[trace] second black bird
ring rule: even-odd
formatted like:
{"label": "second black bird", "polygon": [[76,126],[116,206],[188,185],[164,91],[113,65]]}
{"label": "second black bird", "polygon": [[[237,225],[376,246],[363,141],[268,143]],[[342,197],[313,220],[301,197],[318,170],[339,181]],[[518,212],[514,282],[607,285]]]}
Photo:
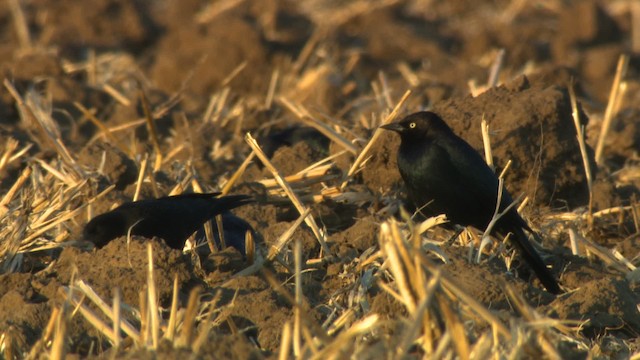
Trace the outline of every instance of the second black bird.
{"label": "second black bird", "polygon": [[[410,198],[418,208],[424,208],[431,214],[446,214],[449,221],[465,226],[472,226],[484,231],[492,219],[496,206],[499,183],[498,179],[479,154],[465,141],[453,133],[447,124],[436,113],[423,111],[412,114],[398,122],[385,125],[381,127],[399,133],[402,141],[397,156],[399,171],[406,185]],[[492,235],[505,235],[512,233],[511,239],[547,290],[553,293],[560,293],[559,285],[527,238],[524,230],[533,234],[532,230],[513,207],[512,208],[498,220],[493,228]],[[508,192],[503,190],[499,210],[505,210],[513,201]]]}
{"label": "second black bird", "polygon": [[248,195],[239,195],[221,196],[217,193],[197,194],[193,193],[125,203],[113,210],[95,217],[85,226],[83,233],[84,240],[91,241],[97,247],[102,247],[115,238],[126,235],[131,228],[131,235],[138,235],[150,238],[156,236],[162,238],[170,248],[182,249],[187,239],[207,221],[219,214],[225,213],[232,209],[252,202],[253,201]]}

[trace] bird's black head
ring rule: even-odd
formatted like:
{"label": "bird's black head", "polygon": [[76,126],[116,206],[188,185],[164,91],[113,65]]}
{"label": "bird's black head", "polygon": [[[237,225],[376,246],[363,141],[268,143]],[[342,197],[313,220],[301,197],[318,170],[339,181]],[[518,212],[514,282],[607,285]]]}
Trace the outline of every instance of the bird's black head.
{"label": "bird's black head", "polygon": [[112,240],[120,236],[122,236],[127,232],[126,220],[123,215],[117,212],[112,211],[95,217],[85,226],[83,233],[83,237],[85,241],[90,241],[98,248],[102,247]]}
{"label": "bird's black head", "polygon": [[445,122],[435,113],[427,111],[421,111],[409,115],[399,121],[381,126],[381,128],[397,132],[403,140],[422,140],[422,141],[435,138],[439,134],[445,132],[451,132],[451,130]]}

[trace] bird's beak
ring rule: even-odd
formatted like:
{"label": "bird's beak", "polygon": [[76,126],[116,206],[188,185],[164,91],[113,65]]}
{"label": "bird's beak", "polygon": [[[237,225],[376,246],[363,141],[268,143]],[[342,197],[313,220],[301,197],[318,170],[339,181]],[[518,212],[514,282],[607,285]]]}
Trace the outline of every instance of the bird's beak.
{"label": "bird's beak", "polygon": [[396,122],[392,122],[394,123],[391,123],[380,126],[380,128],[387,130],[389,130],[400,133],[404,130],[404,127],[398,123]]}

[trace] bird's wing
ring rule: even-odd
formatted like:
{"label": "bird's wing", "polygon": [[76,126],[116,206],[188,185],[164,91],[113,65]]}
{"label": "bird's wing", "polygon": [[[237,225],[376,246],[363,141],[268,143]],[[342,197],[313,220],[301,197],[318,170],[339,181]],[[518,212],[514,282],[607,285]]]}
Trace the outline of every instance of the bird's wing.
{"label": "bird's wing", "polygon": [[[465,204],[466,208],[459,209],[460,223],[474,226],[480,229],[484,230],[495,210],[498,188],[499,184],[498,179],[479,154],[469,145],[461,139],[451,141],[438,141],[433,144],[435,150],[440,158],[438,162],[438,169],[446,174],[451,174],[446,179],[452,182],[443,187],[457,191],[448,195],[454,197],[461,203]],[[508,206],[513,200],[506,190],[502,194],[501,208]],[[477,214],[486,214],[485,218],[479,219]]]}
{"label": "bird's wing", "polygon": [[[476,193],[477,198],[494,201],[498,194],[499,179],[479,153],[464,140],[457,138],[461,141],[450,141],[444,142],[440,145],[445,149],[453,165],[459,176],[467,178],[472,178],[474,181],[469,184],[468,190]],[[502,197],[502,208],[510,205],[513,201],[505,185]]]}
{"label": "bird's wing", "polygon": [[[466,181],[464,185],[471,199],[484,204],[484,212],[488,214],[487,223],[489,222],[495,210],[495,205],[499,183],[498,177],[494,173],[489,167],[479,153],[468,144],[460,139],[460,141],[453,143],[457,146],[455,151],[451,150],[452,146],[447,146],[448,151],[444,151],[448,156],[451,163],[451,172],[464,179],[473,179],[473,181]],[[515,209],[511,209],[499,222],[496,227],[506,227],[506,232],[511,231],[510,227],[519,227],[523,228],[529,232],[534,233],[524,219],[519,215]],[[500,211],[502,211],[514,202],[505,185],[504,184],[501,198]],[[473,224],[477,227],[484,230],[481,224]]]}

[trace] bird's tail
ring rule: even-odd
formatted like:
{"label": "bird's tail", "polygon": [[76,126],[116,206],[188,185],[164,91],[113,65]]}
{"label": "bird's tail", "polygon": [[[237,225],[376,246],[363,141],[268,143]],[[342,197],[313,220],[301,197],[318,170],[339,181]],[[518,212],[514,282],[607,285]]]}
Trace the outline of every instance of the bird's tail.
{"label": "bird's tail", "polygon": [[557,294],[561,292],[558,282],[548,269],[538,253],[534,248],[522,228],[518,228],[513,232],[513,241],[520,251],[525,260],[533,270],[543,285],[550,293]]}

